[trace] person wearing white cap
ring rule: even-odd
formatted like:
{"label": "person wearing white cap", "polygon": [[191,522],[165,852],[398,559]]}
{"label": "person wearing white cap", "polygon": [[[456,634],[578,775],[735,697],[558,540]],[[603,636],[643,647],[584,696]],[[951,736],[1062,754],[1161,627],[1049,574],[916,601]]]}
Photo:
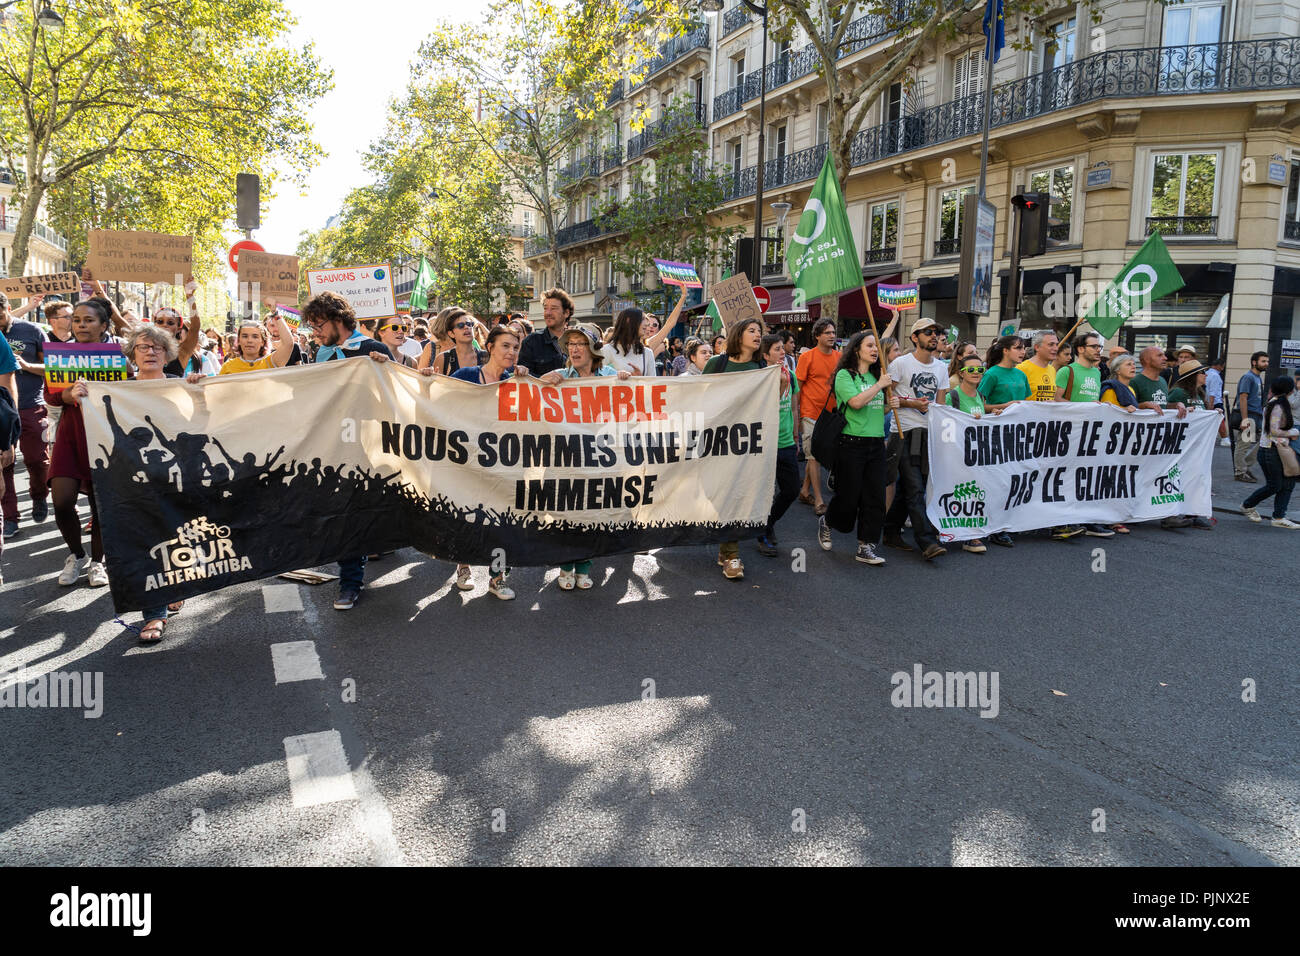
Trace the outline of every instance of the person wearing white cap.
{"label": "person wearing white cap", "polygon": [[902,529],[905,520],[910,517],[916,546],[927,561],[947,553],[939,543],[926,515],[924,500],[925,484],[929,473],[927,412],[931,402],[942,403],[949,387],[948,366],[935,358],[941,328],[932,319],[920,318],[913,324],[910,335],[914,350],[894,360],[888,367],[889,377],[894,381],[899,403],[898,415],[902,433],[889,438],[888,456],[897,456],[901,486],[886,516],[883,540],[885,545],[903,550],[913,550],[903,542]]}

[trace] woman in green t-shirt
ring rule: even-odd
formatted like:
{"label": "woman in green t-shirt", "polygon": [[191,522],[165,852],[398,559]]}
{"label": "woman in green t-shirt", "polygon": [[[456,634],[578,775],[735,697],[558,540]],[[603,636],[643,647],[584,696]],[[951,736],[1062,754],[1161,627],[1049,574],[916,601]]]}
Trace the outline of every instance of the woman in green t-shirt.
{"label": "woman in green t-shirt", "polygon": [[[957,371],[956,385],[947,392],[946,400],[950,405],[977,418],[984,416],[985,408],[981,385],[985,372],[985,368],[978,358],[973,357],[966,360]],[[963,542],[962,546],[965,551],[981,554],[986,552],[987,548],[980,538]],[[1017,354],[1023,356],[1023,350]]]}
{"label": "woman in green t-shirt", "polygon": [[[733,325],[726,335],[724,354],[716,355],[706,363],[703,375],[750,370],[762,368],[761,348],[764,329],[763,323],[756,319],[748,319]],[[723,569],[724,576],[730,580],[741,580],[744,574],[744,566],[739,557],[739,544],[736,540],[720,543],[718,563]]]}
{"label": "woman in green t-shirt", "polygon": [[774,495],[765,533],[757,540],[758,551],[768,557],[778,556],[778,544],[774,529],[776,523],[798,497],[801,480],[798,467],[794,409],[798,400],[798,382],[785,363],[784,341],[779,334],[766,334],[761,341],[761,353],[767,366],[778,366],[781,380],[778,413],[778,445]]}
{"label": "woman in green t-shirt", "polygon": [[990,348],[987,355],[986,370],[979,384],[979,392],[985,401],[985,410],[989,413],[998,413],[1016,402],[1028,399],[1031,390],[1027,376],[1018,366],[1025,358],[1025,341],[1016,335],[1002,336]]}
{"label": "woman in green t-shirt", "polygon": [[[885,560],[876,554],[875,547],[880,538],[885,518],[886,457],[884,435],[885,391],[893,382],[882,368],[875,337],[867,332],[859,332],[852,337],[842,353],[833,381],[834,393],[847,421],[839,439],[834,470],[834,494],[825,514],[818,519],[818,539],[822,550],[831,550],[831,529],[846,533],[857,531],[858,545],[855,560],[872,565],[883,565]],[[893,395],[888,405],[896,409],[899,400]]]}

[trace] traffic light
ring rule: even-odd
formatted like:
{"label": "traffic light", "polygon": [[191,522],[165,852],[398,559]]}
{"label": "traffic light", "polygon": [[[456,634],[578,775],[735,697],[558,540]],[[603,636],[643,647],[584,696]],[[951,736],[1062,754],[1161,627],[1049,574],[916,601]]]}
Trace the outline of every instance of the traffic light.
{"label": "traffic light", "polygon": [[753,274],[754,242],[752,237],[745,236],[736,239],[736,256],[733,275],[745,274],[749,279],[751,285],[755,284],[760,280]]}
{"label": "traffic light", "polygon": [[1020,210],[1018,244],[1020,258],[1044,255],[1048,245],[1050,193],[1042,192],[1024,192],[1013,197],[1012,201]]}
{"label": "traffic light", "polygon": [[237,226],[240,230],[249,231],[260,228],[260,178],[257,174],[237,173],[236,199]]}

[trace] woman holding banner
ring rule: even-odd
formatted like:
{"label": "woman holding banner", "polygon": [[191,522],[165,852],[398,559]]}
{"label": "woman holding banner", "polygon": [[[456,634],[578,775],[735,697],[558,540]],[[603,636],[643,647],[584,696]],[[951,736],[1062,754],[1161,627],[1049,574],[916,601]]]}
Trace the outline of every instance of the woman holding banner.
{"label": "woman holding banner", "polygon": [[776,557],[778,553],[778,544],[775,533],[775,525],[798,497],[800,485],[795,409],[799,390],[797,377],[785,362],[785,344],[783,336],[776,334],[763,335],[760,348],[765,364],[779,366],[781,381],[778,408],[778,440],[775,490],[764,535],[757,540],[757,548],[763,556]]}
{"label": "woman holding banner", "polygon": [[[268,353],[268,335],[264,326],[254,321],[242,322],[237,333],[237,353],[226,360],[218,374],[225,375],[283,367],[289,362],[295,345],[294,339],[281,315],[277,311],[272,318],[277,324],[278,337],[274,351]],[[194,377],[189,375],[188,380],[194,382]]]}
{"label": "woman holding banner", "polygon": [[998,339],[988,350],[986,370],[979,383],[979,393],[984,400],[985,410],[990,413],[1000,412],[1014,403],[1028,399],[1030,392],[1029,379],[1018,366],[1025,358],[1026,348],[1024,340],[1017,336],[1009,335]]}
{"label": "woman holding banner", "polygon": [[395,362],[405,367],[417,368],[417,360],[406,354],[403,350],[410,327],[410,319],[403,316],[398,316],[381,320],[377,330],[378,339],[389,348]]}
{"label": "woman holding banner", "polygon": [[[858,542],[856,560],[876,567],[887,562],[874,551],[883,529],[885,514],[886,457],[884,435],[885,391],[893,382],[882,366],[875,338],[869,331],[855,333],[842,352],[833,381],[834,393],[847,421],[839,437],[834,466],[834,494],[825,514],[818,519],[818,542],[823,551],[831,550],[831,529],[850,534],[856,527]],[[888,403],[892,409],[898,407],[899,398],[895,394]]]}
{"label": "woman holding banner", "polygon": [[448,331],[452,345],[437,356],[435,367],[437,374],[452,375],[461,368],[471,368],[483,365],[487,360],[487,352],[477,347],[475,337],[477,323],[470,314],[462,312],[449,322]]}

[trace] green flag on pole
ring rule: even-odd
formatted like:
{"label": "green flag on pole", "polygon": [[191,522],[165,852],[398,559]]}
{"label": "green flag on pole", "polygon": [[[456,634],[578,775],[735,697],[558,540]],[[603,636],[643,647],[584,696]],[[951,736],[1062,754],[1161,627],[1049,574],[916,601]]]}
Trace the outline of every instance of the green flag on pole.
{"label": "green flag on pole", "polygon": [[431,266],[422,255],[413,288],[409,299],[410,309],[424,311],[428,309],[428,293],[434,283],[436,276]]}
{"label": "green flag on pole", "polygon": [[862,273],[832,159],[828,151],[818,178],[790,240],[789,255],[795,287],[802,292],[805,301],[861,286]]}
{"label": "green flag on pole", "polygon": [[1184,282],[1159,233],[1153,233],[1110,285],[1096,300],[1084,319],[1104,338],[1110,339],[1132,314],[1150,305],[1152,301],[1183,288]]}

